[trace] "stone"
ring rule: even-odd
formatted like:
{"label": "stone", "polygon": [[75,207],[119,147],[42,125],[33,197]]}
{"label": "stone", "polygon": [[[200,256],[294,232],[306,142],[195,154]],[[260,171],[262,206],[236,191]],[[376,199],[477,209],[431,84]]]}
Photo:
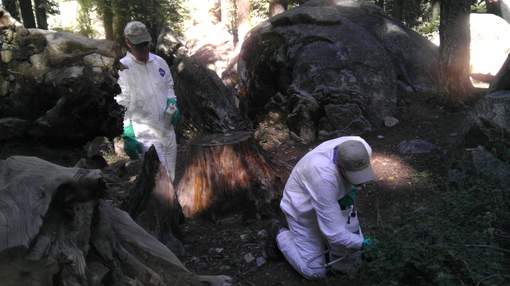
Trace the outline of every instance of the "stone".
{"label": "stone", "polygon": [[496,137],[503,135],[510,136],[510,90],[497,90],[485,95],[482,99],[477,102],[473,115],[475,121],[477,125],[489,138],[496,139]]}
{"label": "stone", "polygon": [[256,263],[257,267],[260,267],[266,264],[266,259],[263,257],[257,257],[256,259]]}
{"label": "stone", "polygon": [[488,152],[485,148],[479,147],[471,151],[472,158],[475,169],[478,174],[483,177],[495,183],[503,188],[507,189],[510,184],[510,164],[504,162],[495,157],[492,153]]}
{"label": "stone", "polygon": [[350,134],[362,134],[384,125],[384,117],[395,116],[397,108],[399,84],[413,92],[434,91],[438,90],[438,48],[421,36],[388,16],[377,6],[358,1],[323,1],[311,0],[297,7],[271,18],[250,31],[242,47],[238,63],[238,71],[241,81],[241,90],[247,94],[240,98],[240,106],[245,107],[246,114],[258,125],[270,111],[281,113],[290,131],[295,133],[306,143],[312,142],[319,135],[323,137]]}
{"label": "stone", "polygon": [[16,138],[19,138],[25,135],[29,121],[17,118],[7,117],[9,118],[0,118],[0,141],[3,141]]}
{"label": "stone", "polygon": [[114,148],[112,143],[108,138],[104,137],[97,137],[85,145],[86,157],[91,158],[95,156],[100,156],[104,157],[106,156],[114,153]]}
{"label": "stone", "polygon": [[13,58],[13,54],[11,50],[3,50],[1,51],[0,52],[0,57],[3,63],[7,64],[11,62]]}
{"label": "stone", "polygon": [[400,122],[397,118],[390,116],[386,116],[388,117],[384,117],[384,124],[385,126],[390,128],[395,126]]}
{"label": "stone", "polygon": [[244,260],[246,263],[250,263],[254,261],[255,260],[254,256],[250,253],[248,253],[243,256]]}
{"label": "stone", "polygon": [[412,139],[414,140],[402,141],[398,146],[398,152],[404,155],[422,154],[429,153],[436,149],[438,147],[437,146],[427,141],[419,139]]}
{"label": "stone", "polygon": [[470,30],[471,34],[470,49],[470,66],[472,74],[492,75],[496,75],[510,52],[510,44],[507,39],[510,38],[510,24],[500,17],[493,14],[472,13],[470,16]]}
{"label": "stone", "polygon": [[267,237],[268,235],[266,230],[261,230],[257,232],[257,237],[261,238],[262,239]]}
{"label": "stone", "polygon": [[377,135],[377,138],[379,139],[383,139],[386,138],[382,135]]}

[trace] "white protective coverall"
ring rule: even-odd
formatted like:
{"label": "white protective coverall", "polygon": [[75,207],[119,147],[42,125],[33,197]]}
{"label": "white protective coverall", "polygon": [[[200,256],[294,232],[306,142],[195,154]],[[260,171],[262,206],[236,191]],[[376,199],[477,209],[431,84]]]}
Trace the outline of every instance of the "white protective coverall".
{"label": "white protective coverall", "polygon": [[372,151],[369,145],[361,138],[357,136],[346,136],[324,142],[308,153],[299,161],[292,171],[284,190],[280,206],[286,217],[289,227],[279,232],[277,236],[277,245],[287,260],[295,270],[308,279],[318,279],[326,276],[325,259],[325,245],[329,247],[331,256],[338,257],[347,255],[345,259],[334,265],[335,269],[348,273],[356,269],[360,262],[360,255],[351,255],[362,247],[363,238],[357,217],[349,217],[354,209],[341,210],[338,200],[348,194],[352,186],[337,170],[334,160],[336,146],[348,140],[356,140],[362,142],[371,156]]}
{"label": "white protective coverall", "polygon": [[116,97],[117,102],[126,108],[124,123],[124,128],[131,122],[137,141],[142,144],[145,153],[153,144],[160,160],[165,167],[172,181],[174,181],[177,146],[174,129],[170,121],[165,114],[165,110],[167,106],[167,99],[176,97],[174,92],[172,75],[166,61],[154,54],[150,53],[147,63],[137,61],[133,55],[129,53],[119,61],[128,68],[119,72],[119,78],[118,82],[121,88],[122,93]]}

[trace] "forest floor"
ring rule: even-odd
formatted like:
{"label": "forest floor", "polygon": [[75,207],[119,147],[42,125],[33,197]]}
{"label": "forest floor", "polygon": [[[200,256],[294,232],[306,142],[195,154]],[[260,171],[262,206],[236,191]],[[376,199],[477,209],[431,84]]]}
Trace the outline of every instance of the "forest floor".
{"label": "forest floor", "polygon": [[[430,196],[444,185],[451,156],[462,144],[463,139],[461,130],[467,115],[465,110],[447,111],[431,97],[413,95],[397,117],[401,122],[393,128],[383,128],[363,136],[372,147],[374,151],[373,165],[378,178],[373,189],[369,192],[360,194],[358,200],[358,209],[362,228],[365,235],[377,238],[379,229],[391,222],[393,218],[401,215],[403,210],[411,208],[417,210],[428,206]],[[340,275],[329,277],[325,280],[312,282],[301,277],[284,261],[269,261],[265,258],[264,247],[268,220],[259,220],[249,223],[244,223],[239,215],[232,215],[213,222],[200,219],[188,220],[182,225],[185,254],[180,257],[186,266],[194,272],[202,274],[223,274],[232,276],[235,280],[235,285],[354,285],[363,285],[366,277],[359,275],[352,278]],[[0,151],[0,159],[16,154],[34,155],[62,165],[71,166],[80,158],[81,151],[77,149],[61,150],[54,150],[41,146],[27,147],[22,143],[1,146]],[[306,152],[312,149],[315,145],[308,146],[287,142],[268,153],[284,183],[293,166]],[[427,154],[401,156],[397,147],[400,142],[412,139],[422,139],[434,144],[439,148]]]}
{"label": "forest floor", "polygon": [[[398,118],[401,122],[393,128],[384,128],[363,136],[374,150],[373,166],[378,179],[372,192],[358,195],[358,208],[361,225],[365,235],[378,238],[378,228],[386,223],[393,217],[398,216],[403,209],[417,209],[427,207],[429,195],[445,184],[451,153],[458,149],[462,140],[461,130],[467,112],[463,110],[448,111],[428,97],[412,96]],[[301,277],[284,261],[266,261],[264,252],[265,232],[267,221],[258,221],[248,224],[243,223],[240,216],[232,216],[215,223],[201,220],[192,220],[185,223],[183,229],[183,240],[186,250],[183,260],[187,267],[198,273],[216,274],[220,273],[230,275],[235,278],[237,285],[362,285],[363,277],[332,276],[325,280],[312,282]],[[269,153],[274,161],[282,163],[279,171],[284,183],[292,167],[304,154],[315,146],[291,145],[285,143]],[[399,154],[397,146],[401,141],[421,138],[439,147],[430,153],[404,156]]]}

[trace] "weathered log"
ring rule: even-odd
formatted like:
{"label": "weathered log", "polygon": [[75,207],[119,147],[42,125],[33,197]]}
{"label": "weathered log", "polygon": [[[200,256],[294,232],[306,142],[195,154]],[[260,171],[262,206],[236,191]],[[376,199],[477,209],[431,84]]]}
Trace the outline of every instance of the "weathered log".
{"label": "weathered log", "polygon": [[100,171],[63,167],[32,157],[17,156],[0,161],[0,244],[0,277],[3,285],[15,286],[36,285],[46,286],[59,285],[202,285],[203,280],[214,285],[227,285],[228,277],[222,276],[201,276],[191,273],[170,250],[133,221],[129,214],[114,207],[111,202],[101,198],[105,188]]}
{"label": "weathered log", "polygon": [[184,249],[181,243],[175,236],[180,237],[180,233],[179,224],[182,219],[182,211],[180,206],[171,180],[165,168],[160,162],[154,145],[145,153],[141,173],[137,178],[134,188],[129,191],[129,200],[126,208],[133,219],[148,232],[157,238],[164,244],[168,246],[174,253],[182,254]]}
{"label": "weathered log", "polygon": [[0,9],[0,59],[2,63],[0,67],[0,118],[13,118],[26,121],[27,128],[13,135],[20,138],[30,136],[59,144],[84,143],[98,136],[114,137],[122,133],[122,123],[123,109],[114,101],[114,96],[120,92],[116,82],[117,59],[120,55],[118,47],[111,41],[89,39],[85,37],[64,32],[57,32],[35,29],[26,29],[9,16],[5,11]]}

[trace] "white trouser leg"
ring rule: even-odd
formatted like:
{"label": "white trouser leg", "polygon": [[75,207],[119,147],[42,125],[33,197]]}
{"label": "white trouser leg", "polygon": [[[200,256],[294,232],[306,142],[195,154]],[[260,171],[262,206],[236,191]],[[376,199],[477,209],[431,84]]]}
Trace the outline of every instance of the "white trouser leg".
{"label": "white trouser leg", "polygon": [[148,151],[151,145],[154,145],[160,161],[167,171],[173,183],[175,176],[175,171],[177,148],[175,132],[172,126],[164,129],[160,128],[161,129],[153,128],[145,124],[138,124],[133,121],[133,128],[135,132],[136,140],[144,146],[144,152]]}
{"label": "white trouser leg", "polygon": [[287,218],[289,225],[289,229],[282,230],[277,237],[277,243],[280,250],[286,259],[293,268],[304,277],[308,279],[318,279],[326,277],[326,270],[324,266],[325,260],[324,249],[324,245],[318,229],[316,226],[303,226],[291,219]]}

